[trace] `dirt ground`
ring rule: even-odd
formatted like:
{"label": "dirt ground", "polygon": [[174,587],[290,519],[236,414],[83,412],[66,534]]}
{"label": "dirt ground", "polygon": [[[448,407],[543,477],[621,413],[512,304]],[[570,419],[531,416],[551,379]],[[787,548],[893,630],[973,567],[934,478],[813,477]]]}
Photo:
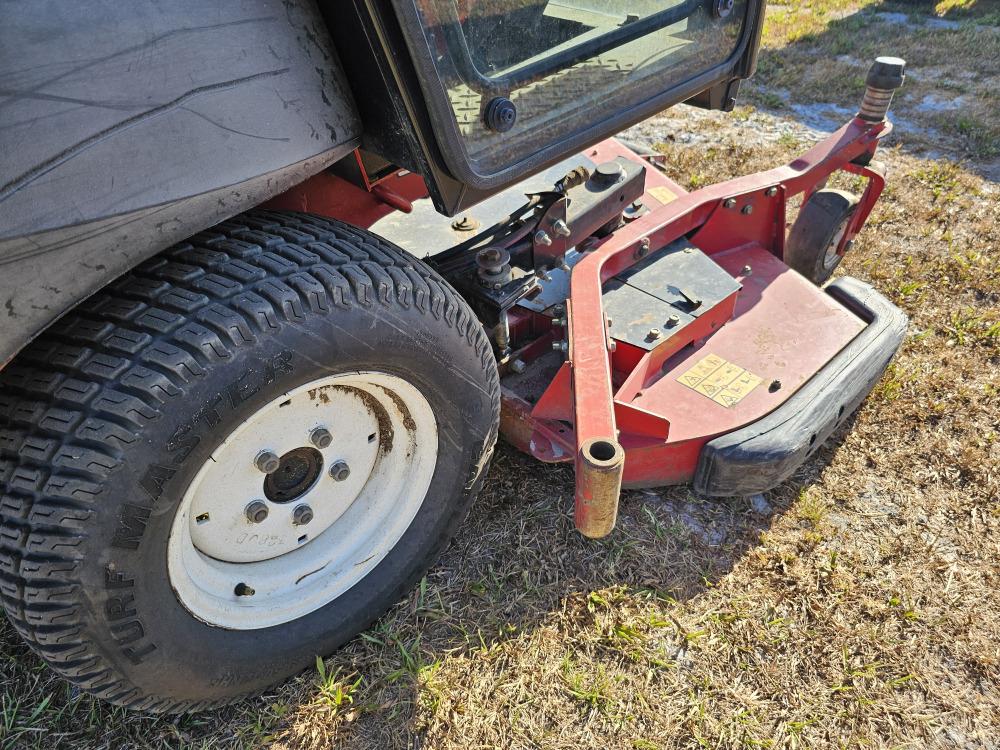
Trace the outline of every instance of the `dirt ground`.
{"label": "dirt ground", "polygon": [[985,1],[788,0],[771,4],[758,74],[731,115],[678,107],[627,132],[626,139],[666,154],[670,176],[691,188],[778,164],[841,123],[856,107],[866,66],[875,53],[898,53],[910,60],[909,77],[896,105],[897,128],[882,156],[890,167],[889,186],[841,271],[871,282],[911,315],[904,349],[857,415],[788,482],[764,496],[707,501],[682,488],[625,493],[618,529],[602,542],[583,541],[571,528],[572,471],[538,464],[501,446],[481,497],[455,541],[413,593],[350,645],[286,685],[213,714],[172,719],[124,712],[75,693],[46,670],[3,621],[0,625],[0,746],[30,747],[516,748],[653,750],[671,748],[1000,748],[1000,115],[1000,3]]}

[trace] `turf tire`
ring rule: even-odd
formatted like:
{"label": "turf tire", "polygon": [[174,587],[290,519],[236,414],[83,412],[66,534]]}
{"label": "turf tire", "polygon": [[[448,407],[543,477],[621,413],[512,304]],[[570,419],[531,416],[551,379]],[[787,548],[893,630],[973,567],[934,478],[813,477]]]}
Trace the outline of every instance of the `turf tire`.
{"label": "turf tire", "polygon": [[[203,709],[270,686],[304,669],[363,630],[419,580],[461,522],[480,486],[496,440],[499,416],[498,374],[488,339],[470,308],[442,278],[421,262],[371,233],[311,215],[257,210],[230,220],[152,258],[65,316],[0,372],[0,592],[10,622],[52,669],[80,688],[121,706],[172,713]],[[397,545],[361,582],[330,603],[290,623],[257,630],[228,630],[203,624],[181,605],[168,582],[165,551],[173,513],[194,473],[226,435],[251,412],[291,388],[331,373],[367,367],[401,375],[420,389],[438,418],[438,460],[425,501]],[[117,537],[124,517],[139,508],[141,523],[134,550]]]}

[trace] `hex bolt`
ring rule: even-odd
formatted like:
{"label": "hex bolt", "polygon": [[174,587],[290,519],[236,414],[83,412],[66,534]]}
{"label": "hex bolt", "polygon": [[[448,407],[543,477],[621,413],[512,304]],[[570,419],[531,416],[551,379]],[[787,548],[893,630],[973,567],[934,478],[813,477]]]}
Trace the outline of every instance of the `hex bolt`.
{"label": "hex bolt", "polygon": [[640,258],[645,257],[648,253],[650,249],[650,242],[649,238],[644,237],[640,241],[639,245],[635,252],[635,257]]}
{"label": "hex bolt", "polygon": [[234,590],[234,594],[241,597],[246,596],[252,596],[255,594],[255,590],[242,581],[235,586]]}
{"label": "hex bolt", "polygon": [[660,338],[662,334],[660,329],[654,327],[649,330],[647,336],[648,339],[653,340]]}
{"label": "hex bolt", "polygon": [[557,219],[552,226],[553,230],[558,236],[565,237],[570,237],[571,231],[567,223],[561,219]]}
{"label": "hex bolt", "polygon": [[317,449],[324,449],[330,446],[333,441],[333,435],[325,428],[319,427],[310,432],[310,440]]}
{"label": "hex bolt", "polygon": [[671,314],[667,320],[667,324],[669,327],[673,327],[677,326],[680,322],[679,316],[675,314]]}
{"label": "hex bolt", "polygon": [[559,327],[565,327],[568,320],[564,317],[556,317],[551,320],[551,325]]}
{"label": "hex bolt", "polygon": [[749,215],[752,214],[753,210],[753,206],[748,204],[741,209],[741,213],[745,215]]}
{"label": "hex bolt", "polygon": [[329,473],[332,478],[338,482],[346,480],[350,474],[350,469],[347,463],[341,459],[332,464]]}
{"label": "hex bolt", "polygon": [[543,230],[538,230],[534,235],[534,242],[539,245],[548,246],[552,245],[552,240],[550,236]]}
{"label": "hex bolt", "polygon": [[265,450],[258,454],[254,462],[257,469],[266,474],[272,474],[277,471],[280,465],[280,460],[278,456],[271,451]]}
{"label": "hex bolt", "polygon": [[724,208],[731,209],[735,207],[737,202],[734,198],[727,198],[723,203]]}
{"label": "hex bolt", "polygon": [[309,524],[313,519],[314,515],[312,510],[306,503],[293,508],[292,519],[292,524],[297,526]]}
{"label": "hex bolt", "polygon": [[254,500],[247,505],[245,509],[245,516],[250,523],[258,524],[263,522],[268,516],[269,511],[266,503],[260,500]]}
{"label": "hex bolt", "polygon": [[568,343],[564,340],[557,341],[553,341],[552,346],[553,350],[563,352],[568,352]]}
{"label": "hex bolt", "polygon": [[515,359],[511,364],[511,370],[514,372],[519,374],[524,372],[526,368],[526,364],[523,360],[519,359]]}

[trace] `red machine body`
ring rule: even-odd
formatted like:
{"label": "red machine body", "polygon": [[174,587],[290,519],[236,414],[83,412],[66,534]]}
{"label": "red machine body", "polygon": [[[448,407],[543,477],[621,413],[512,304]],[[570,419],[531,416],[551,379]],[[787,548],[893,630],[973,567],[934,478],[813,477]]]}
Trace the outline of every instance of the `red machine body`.
{"label": "red machine body", "polygon": [[[613,527],[620,489],[694,482],[707,445],[716,438],[743,430],[780,409],[872,323],[783,263],[788,200],[801,194],[805,200],[839,169],[867,178],[867,185],[836,248],[841,255],[864,224],[884,185],[884,169],[872,159],[880,139],[892,129],[887,120],[873,122],[858,117],[787,165],[689,192],[655,169],[647,170],[641,205],[651,209],[602,239],[591,238],[571,272],[570,292],[565,302],[540,312],[516,307],[508,315],[513,352],[501,360],[503,404],[501,432],[517,447],[544,462],[574,462],[577,476],[576,515],[577,527],[590,536],[603,536]],[[609,282],[634,267],[649,266],[673,251],[705,255],[735,282],[731,292],[720,297],[676,333],[649,322],[658,337],[647,347],[636,346],[617,332],[642,320],[611,320],[604,307]],[[330,174],[320,174],[271,202],[269,206],[324,214],[368,227],[395,209],[405,211],[428,195],[419,176],[398,170],[362,187]],[[612,138],[581,154],[598,163],[621,157],[641,162],[643,158]],[[699,489],[718,495],[707,479]],[[837,423],[848,412],[840,405]],[[896,345],[882,347],[890,357]]]}

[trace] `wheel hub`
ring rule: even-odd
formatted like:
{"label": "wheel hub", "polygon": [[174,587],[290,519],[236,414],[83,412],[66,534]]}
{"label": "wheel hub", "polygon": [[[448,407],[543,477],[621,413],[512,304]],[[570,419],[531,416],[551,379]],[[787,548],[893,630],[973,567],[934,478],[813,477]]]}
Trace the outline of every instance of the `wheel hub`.
{"label": "wheel hub", "polygon": [[314,447],[302,447],[293,449],[282,456],[277,470],[264,478],[263,492],[267,499],[275,503],[286,503],[294,501],[306,493],[312,486],[320,475],[323,465],[323,454]]}
{"label": "wheel hub", "polygon": [[427,401],[416,388],[396,376],[369,372],[326,377],[287,392],[253,414],[218,447],[190,484],[175,518],[168,547],[168,562],[173,588],[187,609],[210,624],[247,630],[287,621],[325,604],[362,577],[390,551],[420,508],[436,464],[437,444],[436,421]]}

